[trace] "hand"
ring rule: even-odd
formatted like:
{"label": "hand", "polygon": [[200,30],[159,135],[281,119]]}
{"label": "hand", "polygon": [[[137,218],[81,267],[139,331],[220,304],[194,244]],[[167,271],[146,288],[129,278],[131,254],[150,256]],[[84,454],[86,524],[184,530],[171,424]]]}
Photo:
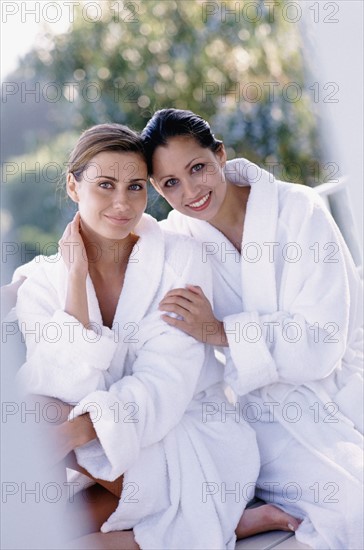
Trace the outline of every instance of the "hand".
{"label": "hand", "polygon": [[76,448],[81,446],[98,437],[92,423],[88,412],[71,420],[69,420],[55,427],[55,449],[53,458],[54,462],[58,462],[67,456],[72,451]]}
{"label": "hand", "polygon": [[201,342],[218,346],[226,346],[228,345],[223,323],[215,318],[211,305],[209,301],[200,287],[188,284],[186,289],[179,288],[168,291],[159,305],[159,309],[163,311],[176,314],[182,318],[178,319],[165,314],[161,318],[168,324],[180,329]]}
{"label": "hand", "polygon": [[80,276],[86,277],[88,272],[88,259],[84,243],[80,231],[80,215],[78,211],[71,222],[67,225],[63,234],[59,242],[59,245],[62,257],[70,273],[74,273]]}

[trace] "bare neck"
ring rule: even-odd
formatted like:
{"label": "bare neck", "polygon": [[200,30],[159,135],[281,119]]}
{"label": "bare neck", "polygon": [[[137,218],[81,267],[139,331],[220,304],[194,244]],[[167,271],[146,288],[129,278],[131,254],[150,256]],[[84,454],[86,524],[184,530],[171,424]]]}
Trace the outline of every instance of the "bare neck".
{"label": "bare neck", "polygon": [[91,278],[95,277],[106,278],[122,276],[125,272],[131,252],[139,237],[131,233],[123,240],[113,241],[89,234],[88,230],[82,230],[82,237],[84,242],[89,265],[89,271]]}
{"label": "bare neck", "polygon": [[209,223],[215,227],[225,235],[234,245],[240,252],[247,205],[250,192],[250,187],[248,186],[240,187],[227,182],[227,191],[222,205],[217,214]]}

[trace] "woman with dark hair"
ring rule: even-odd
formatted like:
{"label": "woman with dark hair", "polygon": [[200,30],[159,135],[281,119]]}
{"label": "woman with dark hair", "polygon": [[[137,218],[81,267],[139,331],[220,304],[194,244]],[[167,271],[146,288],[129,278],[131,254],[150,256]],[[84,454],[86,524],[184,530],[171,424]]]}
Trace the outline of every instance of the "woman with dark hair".
{"label": "woman with dark hair", "polygon": [[[144,213],[147,199],[147,170],[141,138],[132,131],[118,124],[103,124],[83,132],[70,157],[67,170],[67,193],[78,209],[74,219],[68,224],[60,241],[59,253],[50,257],[41,257],[17,270],[14,280],[22,275],[28,277],[19,290],[16,312],[27,345],[27,358],[18,375],[25,392],[53,397],[75,406],[68,420],[55,429],[62,457],[74,450],[79,464],[94,481],[120,481],[118,493],[103,490],[97,485],[83,491],[70,504],[80,538],[75,547],[160,548],[234,548],[236,539],[234,531],[247,503],[252,497],[259,466],[259,459],[254,432],[243,419],[221,412],[229,408],[223,390],[221,369],[215,358],[213,349],[165,323],[160,317],[158,305],[168,290],[191,283],[202,286],[210,300],[212,278],[208,265],[200,262],[198,245],[190,238],[164,232],[154,219]],[[239,491],[235,497],[224,494],[239,483]],[[279,511],[278,519],[289,521],[289,516]],[[109,535],[97,533],[100,528]]]}
{"label": "woman with dark hair", "polygon": [[303,186],[278,181],[270,174],[243,158],[226,167],[226,153],[222,142],[215,139],[207,122],[190,111],[165,109],[155,113],[142,133],[152,184],[174,209],[162,224],[165,228],[194,237],[201,247],[201,263],[211,261],[213,273],[214,306],[199,286],[179,287],[167,292],[159,308],[175,317],[163,316],[164,321],[199,340],[223,347],[226,355],[225,379],[239,397],[237,405],[251,412],[250,420],[256,432],[262,462],[257,484],[257,495],[303,520],[296,532],[297,539],[315,548],[354,549],[363,547],[362,510],[362,430],[361,426],[363,337],[361,304],[362,285],[349,252],[335,223],[315,192]]}

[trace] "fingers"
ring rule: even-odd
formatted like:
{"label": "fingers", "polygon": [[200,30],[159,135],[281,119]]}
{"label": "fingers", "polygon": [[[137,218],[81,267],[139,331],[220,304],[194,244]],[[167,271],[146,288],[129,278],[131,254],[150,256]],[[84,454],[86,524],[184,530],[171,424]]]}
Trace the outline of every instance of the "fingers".
{"label": "fingers", "polygon": [[78,234],[80,231],[80,216],[79,211],[77,211],[72,221],[68,224],[70,228],[71,233],[77,232]]}
{"label": "fingers", "polygon": [[162,315],[161,318],[169,325],[179,329],[186,333],[191,335],[189,329],[188,325],[184,320],[178,319],[175,318],[168,315]]}
{"label": "fingers", "polygon": [[59,239],[59,244],[61,244],[68,241],[71,237],[76,235],[80,237],[80,220],[81,220],[79,211],[77,211],[72,221],[67,224],[60,240]]}
{"label": "fingers", "polygon": [[[177,297],[182,298],[192,303],[196,303],[200,301],[200,298],[205,297],[200,287],[195,287],[188,284],[189,288],[179,288],[173,289],[167,292],[164,297],[162,301]],[[195,289],[200,289],[197,293]]]}
{"label": "fingers", "polygon": [[190,301],[192,301],[195,297],[195,293],[194,293],[187,289],[183,288],[178,288],[170,290],[166,293],[163,299],[164,300],[168,298],[174,297],[178,296]]}
{"label": "fingers", "polygon": [[200,295],[198,296],[206,297],[203,291],[200,286],[187,284],[188,285],[186,285],[189,290],[195,294]]}
{"label": "fingers", "polygon": [[[160,310],[165,310],[166,307],[177,306],[185,312],[198,313],[198,308],[193,302],[186,298],[178,295],[174,295],[172,296],[166,297],[160,302],[159,307]],[[169,308],[165,311],[171,311]]]}
{"label": "fingers", "polygon": [[164,312],[174,313],[174,314],[178,315],[183,318],[183,320],[190,322],[192,322],[193,318],[191,312],[184,308],[174,303],[171,304],[167,304],[162,307],[158,308]]}

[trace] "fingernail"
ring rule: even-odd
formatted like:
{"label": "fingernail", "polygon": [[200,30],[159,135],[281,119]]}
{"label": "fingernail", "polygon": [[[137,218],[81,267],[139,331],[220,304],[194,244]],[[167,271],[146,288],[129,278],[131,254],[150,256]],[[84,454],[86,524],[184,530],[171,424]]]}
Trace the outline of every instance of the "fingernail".
{"label": "fingernail", "polygon": [[288,527],[291,531],[295,531],[295,529],[293,525],[289,523],[288,522]]}

